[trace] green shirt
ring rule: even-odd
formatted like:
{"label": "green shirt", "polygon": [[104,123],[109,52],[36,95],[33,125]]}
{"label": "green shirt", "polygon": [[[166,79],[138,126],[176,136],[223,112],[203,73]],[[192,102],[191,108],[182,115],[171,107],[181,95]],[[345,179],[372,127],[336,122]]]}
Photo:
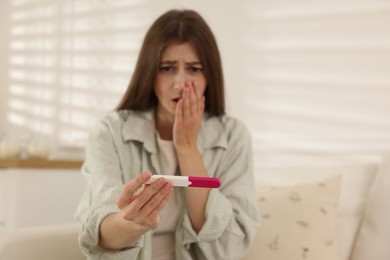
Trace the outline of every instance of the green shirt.
{"label": "green shirt", "polygon": [[[178,188],[177,197],[178,204],[181,209],[181,216],[175,233],[176,249],[176,260],[203,259],[239,259],[248,249],[255,234],[259,219],[256,204],[251,137],[246,127],[238,120],[228,116],[214,117],[204,115],[197,143],[209,176],[222,179],[220,189],[211,189],[206,206],[206,221],[199,233],[194,232],[186,209],[183,188]],[[111,113],[101,120],[91,132],[86,148],[86,157],[82,168],[82,172],[86,179],[86,189],[75,214],[81,225],[79,240],[82,251],[91,259],[138,259],[147,260],[151,259],[151,231],[140,237],[131,247],[116,251],[102,249],[99,245],[99,228],[102,221],[109,214],[120,212],[115,203],[125,183],[131,180],[144,171],[150,171],[154,174],[160,174],[160,168],[158,159],[155,123],[153,110],[143,111],[122,110]]]}

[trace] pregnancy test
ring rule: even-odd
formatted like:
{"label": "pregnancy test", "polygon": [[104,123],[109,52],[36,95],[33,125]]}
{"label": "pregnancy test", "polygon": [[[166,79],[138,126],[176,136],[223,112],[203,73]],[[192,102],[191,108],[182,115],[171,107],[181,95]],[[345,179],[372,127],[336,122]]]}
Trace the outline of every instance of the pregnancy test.
{"label": "pregnancy test", "polygon": [[155,181],[160,178],[164,178],[169,181],[173,183],[173,186],[178,187],[191,187],[212,188],[219,188],[220,186],[220,179],[218,178],[208,177],[186,176],[182,176],[160,175],[152,175],[151,178],[145,183],[149,184],[153,183]]}

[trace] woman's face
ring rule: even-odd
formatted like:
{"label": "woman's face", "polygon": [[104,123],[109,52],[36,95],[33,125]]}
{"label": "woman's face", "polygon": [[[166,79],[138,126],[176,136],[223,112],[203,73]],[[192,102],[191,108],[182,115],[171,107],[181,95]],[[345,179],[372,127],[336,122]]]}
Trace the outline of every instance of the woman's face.
{"label": "woman's face", "polygon": [[174,118],[175,110],[178,101],[182,96],[182,91],[185,85],[189,85],[194,82],[199,97],[202,96],[205,90],[207,82],[203,72],[203,68],[196,51],[190,43],[183,43],[181,44],[174,44],[170,45],[162,51],[159,67],[155,81],[154,91],[158,99],[157,111],[157,115],[173,122]]}

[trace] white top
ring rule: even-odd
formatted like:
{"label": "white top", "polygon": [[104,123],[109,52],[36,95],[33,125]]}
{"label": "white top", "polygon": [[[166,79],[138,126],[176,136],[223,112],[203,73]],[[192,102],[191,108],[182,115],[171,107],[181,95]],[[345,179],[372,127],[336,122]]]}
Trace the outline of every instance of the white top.
{"label": "white top", "polygon": [[[174,194],[172,194],[166,205],[160,213],[160,225],[154,230],[154,234],[152,240],[152,260],[175,260],[175,231],[179,218],[179,209]],[[161,173],[163,175],[175,175],[178,165],[175,150],[172,141],[162,140],[157,132],[156,132],[158,148],[158,155]]]}

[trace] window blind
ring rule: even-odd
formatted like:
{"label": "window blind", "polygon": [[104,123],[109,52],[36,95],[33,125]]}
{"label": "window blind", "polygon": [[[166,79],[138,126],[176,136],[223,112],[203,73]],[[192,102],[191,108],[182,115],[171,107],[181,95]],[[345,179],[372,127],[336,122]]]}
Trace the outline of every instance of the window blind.
{"label": "window blind", "polygon": [[247,1],[245,8],[245,34],[244,39],[245,75],[247,82],[243,91],[243,119],[249,126],[253,134],[256,158],[261,158],[262,153],[300,152],[307,153],[347,151],[360,152],[389,150],[390,144],[390,2],[378,0],[338,1],[286,1],[277,1]]}
{"label": "window blind", "polygon": [[[239,108],[238,114],[250,128],[253,136],[256,159],[266,153],[290,151],[316,152],[344,150],[360,151],[388,149],[390,145],[390,72],[390,2],[386,0],[326,1],[244,0],[241,8],[236,9],[238,20],[219,14],[220,8],[216,3],[214,9],[184,1],[166,2],[138,0],[52,0],[11,0],[11,24],[10,63],[8,92],[7,117],[14,130],[27,129],[51,135],[54,143],[60,147],[80,147],[84,145],[89,129],[96,120],[115,107],[120,97],[127,87],[142,38],[156,12],[160,13],[169,6],[190,8],[194,5],[203,10],[205,17],[216,18],[213,29],[217,35],[222,50],[234,48],[234,53],[225,52],[224,61],[235,60],[240,61],[225,68],[225,74],[240,85],[240,92],[236,97]],[[229,33],[223,34],[227,28],[244,39],[231,43]]]}
{"label": "window blind", "polygon": [[97,120],[116,106],[128,85],[142,39],[152,16],[145,0],[86,0],[80,1],[68,0],[45,1],[41,0],[13,0],[11,6],[11,26],[9,86],[8,120],[14,129],[26,129],[48,135],[59,148],[68,147],[83,147],[90,128]]}

